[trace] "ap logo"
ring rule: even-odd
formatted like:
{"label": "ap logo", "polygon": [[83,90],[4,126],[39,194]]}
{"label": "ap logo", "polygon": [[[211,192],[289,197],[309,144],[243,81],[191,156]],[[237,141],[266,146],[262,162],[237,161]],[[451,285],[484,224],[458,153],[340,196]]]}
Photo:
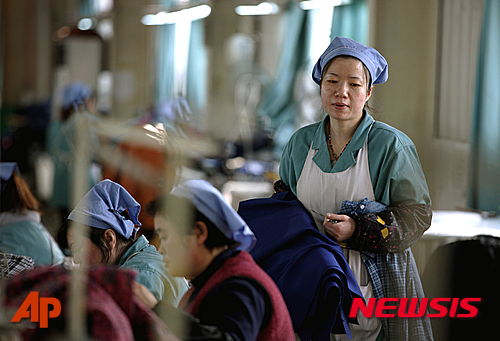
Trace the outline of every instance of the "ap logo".
{"label": "ap logo", "polygon": [[[55,318],[59,316],[61,312],[61,306],[60,302],[57,298],[51,297],[43,297],[39,298],[39,292],[30,292],[30,293],[25,300],[14,316],[11,320],[11,322],[19,322],[23,318],[31,318],[31,322],[38,322],[41,329],[42,328],[48,328],[48,318]],[[52,305],[52,310],[49,311],[49,305]]]}

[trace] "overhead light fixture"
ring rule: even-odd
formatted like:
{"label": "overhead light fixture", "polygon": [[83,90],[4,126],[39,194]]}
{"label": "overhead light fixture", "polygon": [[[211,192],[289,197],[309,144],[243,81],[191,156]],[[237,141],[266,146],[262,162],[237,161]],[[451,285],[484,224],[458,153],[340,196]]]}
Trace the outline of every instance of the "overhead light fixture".
{"label": "overhead light fixture", "polygon": [[157,25],[174,24],[182,22],[193,21],[205,18],[209,16],[211,12],[211,7],[205,4],[199,6],[183,9],[178,11],[170,12],[161,11],[155,14],[150,14],[144,15],[141,19],[141,23],[148,26],[153,25]]}
{"label": "overhead light fixture", "polygon": [[83,31],[88,30],[89,30],[95,27],[96,23],[96,20],[92,18],[82,18],[82,19],[78,21],[77,26],[78,29]]}
{"label": "overhead light fixture", "polygon": [[279,12],[279,7],[277,4],[270,2],[263,2],[257,5],[243,5],[235,7],[235,12],[239,15],[243,16],[256,15],[268,15],[275,14]]}
{"label": "overhead light fixture", "polygon": [[308,0],[306,1],[302,1],[298,4],[302,10],[314,10],[323,8],[327,6],[332,7],[350,3],[350,1],[336,0]]}

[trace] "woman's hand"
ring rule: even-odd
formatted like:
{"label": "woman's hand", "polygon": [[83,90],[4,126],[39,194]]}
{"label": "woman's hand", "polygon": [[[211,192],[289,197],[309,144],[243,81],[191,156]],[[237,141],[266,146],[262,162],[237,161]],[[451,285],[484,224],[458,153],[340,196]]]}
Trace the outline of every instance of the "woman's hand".
{"label": "woman's hand", "polygon": [[158,302],[155,296],[142,284],[136,281],[133,281],[133,294],[142,302],[148,307],[152,309],[153,308],[155,307]]}
{"label": "woman's hand", "polygon": [[324,220],[323,225],[325,229],[325,232],[337,242],[341,242],[346,240],[350,238],[354,233],[356,225],[353,219],[346,215],[340,215],[328,213]]}

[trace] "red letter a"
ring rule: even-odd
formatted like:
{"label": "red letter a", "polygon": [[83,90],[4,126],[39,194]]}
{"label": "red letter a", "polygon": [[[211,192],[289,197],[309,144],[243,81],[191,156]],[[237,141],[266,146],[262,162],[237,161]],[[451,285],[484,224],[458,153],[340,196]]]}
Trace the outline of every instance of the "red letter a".
{"label": "red letter a", "polygon": [[11,322],[19,322],[23,318],[30,318],[30,313],[28,310],[31,305],[31,322],[39,322],[39,296],[38,292],[30,292],[30,293],[25,300],[14,316],[11,320]]}

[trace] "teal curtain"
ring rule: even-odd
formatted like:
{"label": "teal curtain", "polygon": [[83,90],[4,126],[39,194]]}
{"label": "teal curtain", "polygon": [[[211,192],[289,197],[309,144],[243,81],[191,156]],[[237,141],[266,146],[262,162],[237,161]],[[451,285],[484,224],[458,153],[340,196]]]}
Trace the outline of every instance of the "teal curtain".
{"label": "teal curtain", "polygon": [[86,17],[93,16],[95,13],[94,8],[95,8],[94,4],[94,0],[80,0],[78,4],[78,13],[80,17]]}
{"label": "teal curtain", "polygon": [[188,60],[187,77],[187,100],[193,113],[195,116],[204,110],[206,106],[208,82],[207,78],[208,62],[208,54],[205,43],[205,28],[203,20],[198,20],[193,22],[192,21]]}
{"label": "teal curtain", "polygon": [[349,5],[335,6],[332,20],[331,35],[331,40],[338,36],[352,39],[366,45],[368,44],[369,7],[366,0],[353,0]]}
{"label": "teal curtain", "polygon": [[471,177],[469,195],[469,205],[473,208],[485,211],[500,211],[500,86],[500,0],[486,0],[484,4],[484,13],[477,70],[475,101],[473,115],[470,162],[470,171]]}
{"label": "teal curtain", "polygon": [[297,114],[297,103],[294,102],[293,92],[296,74],[307,63],[310,47],[310,36],[307,23],[308,11],[304,11],[299,7],[298,2],[289,2],[285,10],[284,19],[284,24],[286,28],[286,33],[281,52],[280,62],[278,68],[277,78],[274,82],[264,93],[262,99],[257,108],[257,114],[260,116],[266,116],[270,118],[271,126],[277,133],[274,140],[274,153],[276,157],[279,157],[284,146],[295,129],[294,121]]}
{"label": "teal curtain", "polygon": [[[187,73],[187,88],[186,99],[195,117],[205,107],[207,94],[207,64],[208,56],[205,45],[205,38],[204,21],[201,19],[192,22],[190,32],[188,58]],[[167,101],[180,95],[174,92],[174,69],[175,47],[175,25],[167,24],[158,27],[157,42],[157,71],[156,102]],[[167,8],[173,6],[173,0],[161,0],[160,4]],[[191,0],[193,6],[204,2],[200,0]]]}
{"label": "teal curtain", "polygon": [[157,41],[156,45],[157,49],[156,53],[157,59],[156,101],[164,101],[175,97],[174,90],[174,67],[175,45],[175,27],[172,25],[163,25],[158,27]]}

